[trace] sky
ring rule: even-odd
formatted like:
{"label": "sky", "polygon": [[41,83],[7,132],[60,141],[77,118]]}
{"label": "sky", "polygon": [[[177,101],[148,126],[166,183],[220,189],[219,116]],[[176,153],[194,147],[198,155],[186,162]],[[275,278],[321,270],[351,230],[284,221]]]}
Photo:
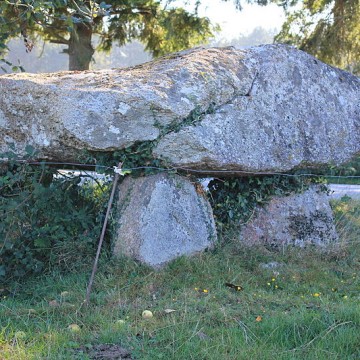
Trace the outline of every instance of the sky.
{"label": "sky", "polygon": [[[274,4],[266,5],[268,6],[251,5],[244,3],[241,11],[235,9],[234,3],[231,0],[227,2],[219,0],[202,1],[202,2],[199,8],[199,16],[206,16],[214,23],[219,24],[222,30],[218,37],[231,40],[231,39],[239,37],[240,34],[245,35],[250,34],[255,27],[262,27],[266,29],[276,29],[280,30],[282,24],[285,20],[285,15],[281,7]],[[175,3],[184,4],[181,0]],[[194,9],[190,4],[189,9]]]}

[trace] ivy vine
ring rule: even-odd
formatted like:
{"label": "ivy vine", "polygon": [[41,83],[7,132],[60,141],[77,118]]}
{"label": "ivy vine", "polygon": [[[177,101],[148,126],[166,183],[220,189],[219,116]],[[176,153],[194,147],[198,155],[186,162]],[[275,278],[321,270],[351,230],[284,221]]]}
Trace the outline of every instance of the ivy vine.
{"label": "ivy vine", "polygon": [[[57,177],[57,169],[44,164],[38,165],[32,165],[27,162],[19,162],[14,153],[10,152],[1,156],[9,159],[6,166],[2,166],[0,174],[0,283],[10,282],[34,274],[43,273],[55,268],[59,271],[70,271],[91,263],[95,254],[97,241],[100,233],[109,191],[107,184],[100,185],[96,184],[79,186],[80,176]],[[32,147],[27,147],[29,160],[34,154]]]}
{"label": "ivy vine", "polygon": [[209,200],[212,206],[215,219],[218,229],[221,232],[240,227],[247,222],[253,216],[256,206],[265,204],[274,196],[284,196],[305,191],[311,183],[317,182],[323,183],[322,179],[299,176],[269,175],[265,176],[252,176],[236,178],[220,179],[214,179],[209,184]]}

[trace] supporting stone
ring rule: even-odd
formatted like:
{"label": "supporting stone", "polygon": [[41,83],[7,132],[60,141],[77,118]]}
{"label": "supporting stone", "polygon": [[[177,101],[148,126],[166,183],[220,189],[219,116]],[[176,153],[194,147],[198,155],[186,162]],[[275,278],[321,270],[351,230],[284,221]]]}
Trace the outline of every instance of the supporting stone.
{"label": "supporting stone", "polygon": [[140,178],[126,178],[119,188],[119,198],[117,204],[117,231],[114,243],[114,255],[124,255],[129,256],[151,266],[158,266],[182,255],[190,255],[211,247],[216,239],[216,231],[211,208],[206,198],[188,179],[177,175],[159,174]]}
{"label": "supporting stone", "polygon": [[321,191],[319,186],[311,186],[308,190],[301,194],[295,194],[290,196],[280,197],[274,197],[266,206],[256,209],[256,214],[254,219],[252,220],[241,229],[240,238],[241,242],[248,245],[255,245],[262,244],[273,247],[279,247],[289,245],[294,245],[302,247],[312,244],[312,245],[325,246],[338,240],[338,235],[335,228],[332,210],[329,203],[329,197],[325,192]]}

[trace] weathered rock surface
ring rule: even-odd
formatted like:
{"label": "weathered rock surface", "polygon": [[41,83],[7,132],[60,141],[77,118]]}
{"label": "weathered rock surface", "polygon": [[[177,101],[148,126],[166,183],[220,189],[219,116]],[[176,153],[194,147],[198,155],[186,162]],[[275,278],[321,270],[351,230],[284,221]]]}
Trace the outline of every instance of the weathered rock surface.
{"label": "weathered rock surface", "polygon": [[9,143],[15,143],[20,154],[30,144],[40,151],[38,157],[61,160],[74,160],[81,149],[100,151],[118,150],[145,140],[157,141],[153,156],[166,159],[170,165],[199,169],[209,169],[208,174],[216,174],[222,169],[238,171],[285,171],[304,166],[345,162],[360,151],[360,79],[348,73],[324,64],[305,53],[284,45],[265,45],[242,51],[231,48],[215,49],[197,49],[176,54],[133,68],[91,72],[44,74],[35,75],[21,74],[0,76],[0,153],[6,151]]}
{"label": "weathered rock surface", "polygon": [[286,245],[294,245],[302,247],[312,244],[320,246],[324,246],[337,241],[338,237],[335,227],[332,211],[329,202],[329,196],[320,190],[318,186],[313,186],[303,193],[282,197],[275,197],[265,206],[257,209],[255,218],[252,220],[241,229],[240,240],[244,243],[249,245],[262,244],[275,247],[280,247]]}
{"label": "weathered rock surface", "polygon": [[182,255],[190,255],[211,247],[216,239],[216,232],[211,208],[206,198],[197,192],[195,186],[187,179],[177,175],[160,174],[139,178],[126,178],[119,188],[117,231],[114,246],[114,255],[126,255],[152,266],[158,266]]}
{"label": "weathered rock surface", "polygon": [[132,68],[82,72],[67,72],[51,74],[21,74],[0,76],[0,152],[7,148],[7,143],[15,143],[20,152],[29,144],[40,150],[39,156],[50,158],[71,159],[75,156],[77,149],[108,151],[120,149],[140,141],[153,140],[159,137],[161,129],[169,125],[180,124],[193,110],[198,108],[204,111],[213,103],[220,105],[230,100],[234,94],[234,89],[246,93],[251,84],[250,70],[239,64],[239,54],[231,48],[193,51],[187,51],[169,56],[156,61]]}
{"label": "weathered rock surface", "polygon": [[166,135],[160,142],[154,154],[166,158],[174,165],[202,169],[207,168],[211,169],[242,170],[253,172],[262,171],[284,171],[303,166],[315,166],[328,163],[342,163],[360,151],[360,79],[347,73],[326,65],[305,53],[289,47],[277,45],[258,47],[244,51],[240,63],[249,70],[249,76],[252,80],[247,96],[236,90],[232,99],[216,109],[214,113],[205,115],[197,126],[187,126],[179,132]]}

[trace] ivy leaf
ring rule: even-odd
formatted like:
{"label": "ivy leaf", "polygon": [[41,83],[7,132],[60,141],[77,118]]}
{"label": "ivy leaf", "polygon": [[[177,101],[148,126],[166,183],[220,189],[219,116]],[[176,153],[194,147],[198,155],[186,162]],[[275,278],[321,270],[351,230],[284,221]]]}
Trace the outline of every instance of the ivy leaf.
{"label": "ivy leaf", "polygon": [[35,247],[40,248],[46,248],[50,247],[51,244],[50,239],[46,238],[38,238],[34,240],[34,243]]}

